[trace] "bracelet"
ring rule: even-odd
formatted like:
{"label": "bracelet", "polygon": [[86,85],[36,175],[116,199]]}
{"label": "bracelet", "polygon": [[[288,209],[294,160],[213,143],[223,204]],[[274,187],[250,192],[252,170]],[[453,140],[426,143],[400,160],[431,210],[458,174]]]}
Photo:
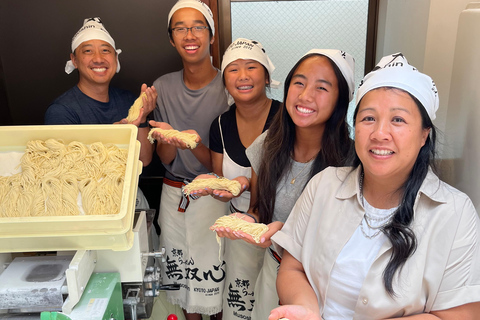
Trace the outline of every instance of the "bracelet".
{"label": "bracelet", "polygon": [[252,218],[254,221],[254,223],[258,223],[257,219],[251,214],[246,212],[239,212],[247,216]]}
{"label": "bracelet", "polygon": [[138,126],[138,128],[144,128],[149,127],[149,124],[147,120],[146,122],[140,123]]}
{"label": "bracelet", "polygon": [[211,172],[207,174],[212,175],[214,175],[217,179],[222,178],[216,174],[217,173]]}

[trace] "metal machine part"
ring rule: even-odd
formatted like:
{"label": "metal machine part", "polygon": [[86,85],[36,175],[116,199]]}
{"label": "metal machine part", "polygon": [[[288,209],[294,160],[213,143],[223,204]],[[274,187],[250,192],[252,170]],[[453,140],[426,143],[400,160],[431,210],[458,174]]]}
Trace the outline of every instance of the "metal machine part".
{"label": "metal machine part", "polygon": [[5,319],[12,320],[37,320],[41,319],[39,313],[26,313],[24,314],[0,314],[0,319],[5,320]]}
{"label": "metal machine part", "polygon": [[150,318],[152,312],[154,299],[158,295],[160,290],[179,290],[179,284],[162,284],[160,270],[160,264],[165,262],[165,249],[163,248],[159,251],[142,254],[143,257],[148,257],[149,263],[146,267],[143,282],[139,283],[123,283],[122,286],[125,319],[129,319],[133,320]]}
{"label": "metal machine part", "polygon": [[64,302],[62,288],[65,284],[66,280],[66,276],[65,272],[72,258],[71,256],[32,256],[30,257],[18,257],[13,260],[7,268],[0,276],[0,310],[4,312],[14,313],[19,312],[26,313],[30,312],[51,311],[60,311]]}
{"label": "metal machine part", "polygon": [[[160,290],[178,290],[179,286],[175,284],[162,284],[160,269],[161,264],[166,263],[165,254],[165,249],[156,247],[155,243],[157,243],[153,237],[158,237],[153,226],[153,221],[155,214],[155,210],[151,209],[148,210],[137,210],[134,219],[135,226],[134,231],[138,239],[145,237],[142,243],[148,243],[150,249],[141,248],[139,243],[139,249],[134,249],[137,245],[137,240],[134,241],[133,250],[135,256],[140,256],[140,260],[145,264],[142,273],[129,272],[128,276],[131,281],[123,281],[124,278],[122,274],[122,290],[125,319],[129,319],[133,320],[150,318],[152,312],[154,299],[158,295]],[[145,220],[139,213],[145,211]],[[146,221],[146,228],[141,227]],[[99,254],[99,260],[101,260],[103,255]],[[123,260],[127,260],[126,256]]]}
{"label": "metal machine part", "polygon": [[[28,257],[22,256],[9,263],[10,260],[2,260],[4,265],[11,264],[0,275],[0,319],[40,319],[40,311],[45,317],[45,311],[50,311],[53,318],[74,315],[82,309],[81,302],[84,296],[88,296],[87,287],[96,274],[118,273],[122,281],[120,292],[121,302],[124,318],[133,320],[150,318],[154,300],[161,290],[178,290],[179,286],[175,284],[162,284],[160,269],[161,264],[165,262],[165,248],[159,249],[154,246],[157,235],[154,230],[153,225],[155,210],[151,210],[136,210],[134,218],[134,226],[133,230],[134,238],[132,247],[126,251],[98,250],[81,250],[74,252],[57,252],[57,255],[37,256]],[[14,305],[9,304],[17,294],[11,292],[26,291],[22,298],[16,298],[20,302]],[[24,267],[16,267],[17,263],[27,260],[37,262]],[[39,289],[31,288],[34,283]],[[43,285],[40,281],[44,281],[48,285]]]}

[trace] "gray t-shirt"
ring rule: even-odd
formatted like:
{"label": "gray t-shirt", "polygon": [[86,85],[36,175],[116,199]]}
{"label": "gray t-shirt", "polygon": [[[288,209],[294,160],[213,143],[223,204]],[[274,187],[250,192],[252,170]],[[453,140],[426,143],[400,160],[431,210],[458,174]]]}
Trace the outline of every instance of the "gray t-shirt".
{"label": "gray t-shirt", "polygon": [[[278,221],[285,222],[297,200],[302,192],[305,185],[308,182],[313,162],[303,163],[297,162],[292,159],[290,163],[290,168],[284,176],[280,180],[277,189],[274,214],[273,215],[272,221]],[[265,138],[268,132],[268,130],[262,134],[247,148],[246,153],[254,171],[258,174],[263,154],[263,147]],[[291,183],[295,177],[295,183]],[[259,190],[260,195],[261,197],[261,190]]]}
{"label": "gray t-shirt", "polygon": [[[209,145],[209,133],[210,125],[214,119],[224,112],[228,110],[227,97],[222,81],[221,72],[218,71],[217,76],[206,86],[198,90],[192,90],[186,87],[183,80],[183,70],[164,75],[156,80],[153,84],[156,89],[158,94],[157,103],[157,107],[154,111],[154,117],[155,121],[167,122],[175,129],[181,131],[191,129],[196,130],[202,139],[202,143],[208,147]],[[165,164],[167,178],[193,179],[198,175],[209,171],[196,159],[191,150],[182,150],[178,149],[176,159],[170,164]]]}

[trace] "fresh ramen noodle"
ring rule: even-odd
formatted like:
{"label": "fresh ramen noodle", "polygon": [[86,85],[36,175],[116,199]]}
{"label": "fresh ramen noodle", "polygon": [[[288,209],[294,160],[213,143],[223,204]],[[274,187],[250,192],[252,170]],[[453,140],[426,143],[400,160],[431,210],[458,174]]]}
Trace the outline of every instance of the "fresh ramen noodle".
{"label": "fresh ramen noodle", "polygon": [[217,219],[212,227],[221,227],[228,228],[233,231],[241,231],[249,235],[253,238],[256,243],[260,243],[261,236],[268,231],[268,226],[262,223],[254,223],[248,222],[244,220],[240,217],[236,215],[231,215],[223,216]]}
{"label": "fresh ramen noodle", "polygon": [[[252,236],[252,237],[256,243],[260,243],[260,239],[263,234],[268,230],[268,226],[264,224],[260,223],[251,223],[244,220],[235,214],[233,215],[223,216],[217,219],[212,227],[214,228],[223,227],[228,228],[233,231],[241,231]],[[219,261],[221,261],[221,241],[220,237],[216,234],[216,239],[219,246]]]}
{"label": "fresh ramen noodle", "polygon": [[192,149],[196,148],[197,144],[196,140],[198,135],[177,131],[179,130],[171,129],[167,130],[158,128],[154,128],[152,129],[151,129],[147,137],[149,141],[153,144],[155,140],[152,136],[153,132],[158,132],[160,133],[167,138],[175,137],[182,141],[186,144],[188,148]]}
{"label": "fresh ramen noodle", "polygon": [[126,118],[128,122],[132,122],[138,119],[138,118],[140,114],[140,110],[143,106],[143,97],[147,98],[147,96],[145,92],[143,92],[134,102],[132,106],[130,107],[129,112],[127,118]]}
{"label": "fresh ramen noodle", "polygon": [[191,192],[195,190],[199,190],[207,188],[218,190],[225,190],[230,192],[233,196],[237,196],[241,190],[241,184],[236,180],[230,180],[223,177],[218,178],[196,179],[191,182],[182,188],[183,192],[187,195],[191,193]]}
{"label": "fresh ramen noodle", "polygon": [[88,145],[75,141],[65,145],[61,140],[50,139],[46,140],[34,140],[27,143],[25,152],[20,161],[21,172],[5,177],[0,177],[0,217],[43,216],[65,216],[82,214],[78,202],[79,196],[83,213],[89,215],[116,214],[120,211],[120,206],[127,159],[127,150],[121,149],[114,145],[97,142]]}

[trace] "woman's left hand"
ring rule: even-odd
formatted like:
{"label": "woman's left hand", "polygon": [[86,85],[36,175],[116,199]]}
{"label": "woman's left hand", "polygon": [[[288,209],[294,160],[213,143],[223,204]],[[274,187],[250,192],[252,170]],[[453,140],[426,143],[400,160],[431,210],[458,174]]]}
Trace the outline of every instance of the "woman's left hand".
{"label": "woman's left hand", "polygon": [[239,194],[234,197],[239,197],[243,192],[249,190],[250,186],[250,179],[244,176],[239,176],[231,180],[235,180],[239,182],[241,186],[241,188]]}
{"label": "woman's left hand", "polygon": [[269,247],[272,244],[270,238],[278,231],[283,227],[284,223],[279,221],[276,221],[269,224],[268,223],[268,228],[269,228],[267,232],[261,236],[260,241],[260,243],[258,243],[254,240],[252,236],[241,231],[233,231],[234,234],[240,239],[242,239],[247,242],[260,247],[265,248]]}
{"label": "woman's left hand", "polygon": [[[206,196],[210,195],[211,196],[215,199],[223,202],[227,202],[231,200],[233,196],[229,191],[217,189],[212,189],[208,187],[203,188],[205,189],[193,190],[190,193],[190,195],[199,196]],[[209,174],[202,174],[197,176],[194,180],[194,181],[198,179],[217,179],[217,177],[213,175]]]}
{"label": "woman's left hand", "polygon": [[248,178],[247,178],[243,176],[239,176],[231,180],[235,180],[239,182],[241,186],[239,194],[238,194],[234,196],[231,192],[227,190],[217,189],[212,190],[211,194],[215,199],[220,200],[226,202],[234,198],[238,197],[249,187],[249,183]]}
{"label": "woman's left hand", "polygon": [[[214,224],[210,228],[210,230],[212,230],[216,232],[219,237],[223,237],[228,238],[232,240],[236,240],[243,239],[242,237],[238,237],[235,232],[236,231],[233,231],[229,228],[223,227],[219,227]],[[238,212],[232,214],[248,222],[253,223],[254,223],[254,219],[249,216],[246,215]]]}

